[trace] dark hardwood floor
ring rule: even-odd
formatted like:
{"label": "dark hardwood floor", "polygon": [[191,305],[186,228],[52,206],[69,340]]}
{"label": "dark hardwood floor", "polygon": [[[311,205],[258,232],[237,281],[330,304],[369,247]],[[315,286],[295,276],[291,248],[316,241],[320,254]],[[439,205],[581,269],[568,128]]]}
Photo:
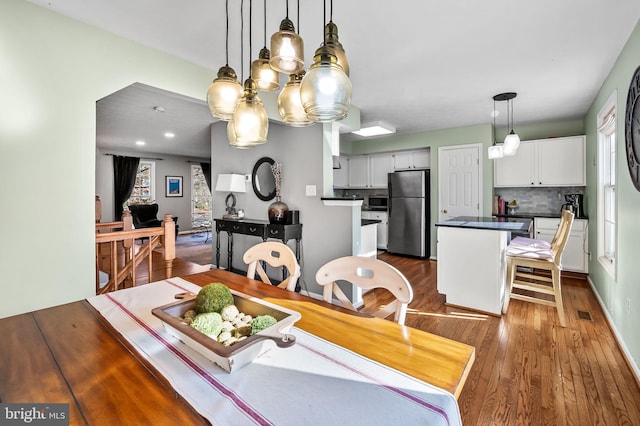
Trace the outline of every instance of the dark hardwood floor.
{"label": "dark hardwood floor", "polygon": [[[378,257],[398,268],[412,284],[414,291],[414,301],[410,304],[406,325],[471,345],[476,348],[476,360],[459,400],[463,423],[469,425],[640,425],[640,388],[617,343],[592,290],[583,276],[563,277],[563,295],[567,320],[567,328],[560,327],[555,309],[546,306],[515,300],[511,301],[508,314],[501,317],[490,316],[445,305],[445,297],[437,293],[437,262],[383,254]],[[365,306],[389,303],[385,291],[368,292],[365,298]],[[578,311],[591,313],[592,321],[578,318]]]}
{"label": "dark hardwood floor", "polygon": [[[476,360],[459,399],[463,423],[471,425],[640,425],[640,388],[617,343],[592,290],[582,276],[564,277],[562,288],[568,325],[565,329],[559,326],[557,315],[553,308],[516,300],[511,301],[508,315],[496,317],[445,305],[445,297],[437,293],[436,276],[437,265],[435,261],[394,256],[384,253],[379,258],[393,265],[406,275],[414,288],[414,300],[410,305],[406,325],[472,345],[476,348]],[[173,269],[173,276],[181,276],[199,272],[208,268],[176,258]],[[389,295],[377,290],[365,294],[365,311],[389,302]],[[158,259],[154,264],[153,280],[165,279],[162,261]],[[578,311],[589,312],[592,321],[578,318]],[[141,265],[138,282],[143,283],[146,273]]]}

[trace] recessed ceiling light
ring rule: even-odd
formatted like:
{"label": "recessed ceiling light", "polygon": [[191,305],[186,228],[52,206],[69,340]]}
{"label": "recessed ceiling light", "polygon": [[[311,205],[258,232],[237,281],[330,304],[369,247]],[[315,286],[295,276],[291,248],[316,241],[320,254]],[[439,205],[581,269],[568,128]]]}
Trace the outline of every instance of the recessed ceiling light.
{"label": "recessed ceiling light", "polygon": [[160,106],[154,106],[153,109],[156,112],[165,112],[165,108]]}
{"label": "recessed ceiling light", "polygon": [[141,146],[145,145],[145,141],[141,140],[139,140],[135,142],[137,144],[135,145]]}
{"label": "recessed ceiling light", "polygon": [[164,134],[165,138],[174,138],[175,136],[175,134],[171,132],[165,132]]}
{"label": "recessed ceiling light", "polygon": [[382,121],[378,121],[374,122],[368,123],[363,124],[359,130],[351,132],[361,136],[368,137],[389,134],[395,133],[396,131],[395,127],[394,127],[389,124]]}

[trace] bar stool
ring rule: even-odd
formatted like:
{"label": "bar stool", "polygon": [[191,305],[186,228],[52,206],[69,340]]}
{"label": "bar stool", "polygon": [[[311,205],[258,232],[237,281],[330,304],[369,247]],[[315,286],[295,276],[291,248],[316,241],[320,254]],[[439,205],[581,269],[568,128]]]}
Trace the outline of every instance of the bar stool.
{"label": "bar stool", "polygon": [[[560,325],[566,328],[566,323],[561,292],[561,257],[569,235],[574,217],[572,212],[564,210],[558,229],[551,243],[545,241],[520,237],[514,238],[506,249],[507,265],[507,282],[508,288],[504,299],[502,313],[507,314],[510,298],[555,307],[558,313]],[[523,290],[529,292],[525,294],[513,290]],[[544,295],[553,295],[553,300]],[[540,271],[548,271],[541,275]]]}

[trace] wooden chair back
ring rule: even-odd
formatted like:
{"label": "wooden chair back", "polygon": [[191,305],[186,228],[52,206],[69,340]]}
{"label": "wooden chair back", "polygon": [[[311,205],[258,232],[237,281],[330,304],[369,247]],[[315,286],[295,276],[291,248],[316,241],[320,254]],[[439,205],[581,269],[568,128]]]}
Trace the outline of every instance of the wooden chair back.
{"label": "wooden chair back", "polygon": [[243,260],[248,266],[247,277],[253,279],[257,273],[261,280],[266,283],[272,284],[261,262],[265,262],[273,267],[285,267],[288,272],[288,276],[277,286],[291,291],[295,291],[296,285],[301,273],[295,254],[286,244],[280,242],[268,241],[250,247],[243,255]]}
{"label": "wooden chair back", "polygon": [[558,229],[555,234],[551,244],[551,248],[553,255],[553,260],[557,265],[561,265],[561,257],[567,242],[571,229],[574,218],[574,214],[567,210],[563,210],[560,223]]}
{"label": "wooden chair back", "polygon": [[316,274],[316,280],[320,285],[324,286],[323,297],[326,302],[332,303],[334,294],[344,307],[357,311],[355,307],[349,300],[338,285],[336,281],[346,281],[365,290],[377,288],[385,288],[397,299],[373,314],[378,317],[385,318],[393,313],[395,323],[404,324],[408,304],[413,300],[413,292],[410,283],[402,273],[387,263],[377,259],[355,256],[347,256],[330,261],[321,267]]}

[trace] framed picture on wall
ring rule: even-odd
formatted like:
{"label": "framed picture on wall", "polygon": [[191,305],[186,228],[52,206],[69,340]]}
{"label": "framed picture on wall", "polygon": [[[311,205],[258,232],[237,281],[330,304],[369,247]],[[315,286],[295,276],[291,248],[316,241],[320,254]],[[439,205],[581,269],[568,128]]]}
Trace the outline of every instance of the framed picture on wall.
{"label": "framed picture on wall", "polygon": [[183,176],[166,176],[166,192],[165,197],[183,197]]}

